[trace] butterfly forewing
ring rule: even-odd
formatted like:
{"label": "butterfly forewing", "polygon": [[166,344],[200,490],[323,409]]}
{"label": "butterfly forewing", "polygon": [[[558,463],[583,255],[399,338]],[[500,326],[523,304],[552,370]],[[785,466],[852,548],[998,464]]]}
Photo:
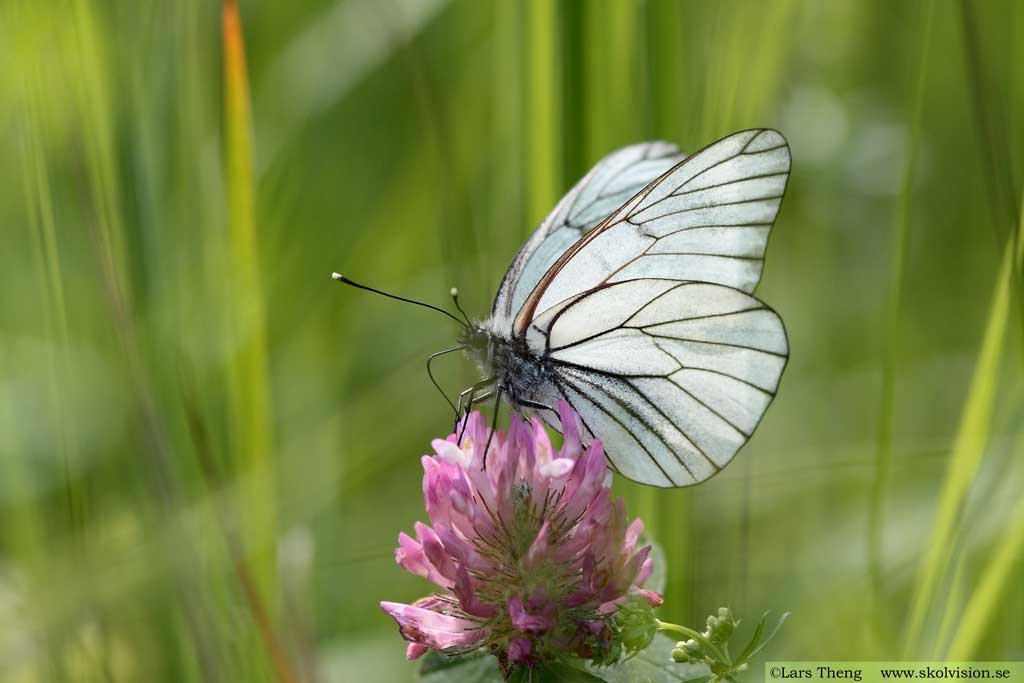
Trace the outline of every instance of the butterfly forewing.
{"label": "butterfly forewing", "polygon": [[519,310],[514,329],[521,333],[535,316],[556,303],[605,283],[648,277],[713,282],[752,293],[760,278],[769,231],[780,205],[789,174],[790,154],[784,138],[774,130],[750,130],[731,135],[686,158],[645,188],[567,250],[546,272]]}
{"label": "butterfly forewing", "polygon": [[630,146],[617,150],[600,161],[559,203],[534,232],[517,254],[505,275],[495,300],[492,313],[496,318],[511,319],[546,272],[570,247],[633,196],[684,158],[676,146],[666,142],[656,141]]}

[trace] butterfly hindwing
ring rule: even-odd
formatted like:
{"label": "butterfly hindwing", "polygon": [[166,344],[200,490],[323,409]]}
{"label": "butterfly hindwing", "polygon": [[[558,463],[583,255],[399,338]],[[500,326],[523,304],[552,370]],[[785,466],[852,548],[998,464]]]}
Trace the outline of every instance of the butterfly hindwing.
{"label": "butterfly hindwing", "polygon": [[622,475],[642,483],[664,487],[686,486],[705,480],[722,469],[749,438],[774,395],[787,358],[788,346],[784,327],[775,312],[745,292],[721,285],[656,279],[637,279],[607,284],[577,298],[555,314],[540,318],[528,337],[532,351],[550,360],[556,388],[579,413],[588,430],[603,441],[611,462]]}

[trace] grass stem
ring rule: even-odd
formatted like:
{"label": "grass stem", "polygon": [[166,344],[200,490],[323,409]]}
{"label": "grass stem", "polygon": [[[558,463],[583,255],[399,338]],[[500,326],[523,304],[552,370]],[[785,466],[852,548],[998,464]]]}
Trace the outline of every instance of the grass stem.
{"label": "grass stem", "polygon": [[[934,2],[930,0],[922,6],[923,22],[908,128],[901,190],[895,224],[895,241],[892,258],[892,275],[885,308],[885,341],[883,354],[878,436],[875,458],[875,474],[871,490],[867,541],[869,574],[873,603],[877,611],[882,602],[886,516],[885,505],[891,477],[892,439],[894,415],[895,378],[900,346],[900,322],[902,315],[902,299],[910,239],[913,187],[928,69],[928,59],[934,13]],[[877,619],[875,623],[882,623],[885,619]]]}

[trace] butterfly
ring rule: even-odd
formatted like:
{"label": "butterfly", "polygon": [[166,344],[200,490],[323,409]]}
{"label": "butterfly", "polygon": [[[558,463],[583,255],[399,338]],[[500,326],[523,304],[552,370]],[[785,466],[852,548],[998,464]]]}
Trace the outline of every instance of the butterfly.
{"label": "butterfly", "polygon": [[556,404],[565,399],[581,418],[584,444],[600,438],[613,469],[629,479],[661,488],[698,484],[722,470],[750,438],[775,395],[788,358],[788,339],[780,316],[752,295],[760,279],[768,237],[786,190],[791,155],[784,136],[771,129],[753,129],[732,134],[687,157],[672,143],[657,141],[624,147],[603,158],[555,207],[516,254],[502,280],[487,320],[465,323],[456,348],[463,350],[480,366],[485,378],[462,393],[456,413],[485,398],[506,399],[518,411],[533,412],[556,431],[562,430]]}

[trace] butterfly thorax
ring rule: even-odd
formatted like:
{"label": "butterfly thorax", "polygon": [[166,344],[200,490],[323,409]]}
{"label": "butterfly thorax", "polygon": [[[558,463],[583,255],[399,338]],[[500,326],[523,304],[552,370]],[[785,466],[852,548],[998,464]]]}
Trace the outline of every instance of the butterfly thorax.
{"label": "butterfly thorax", "polygon": [[531,405],[539,391],[550,380],[551,371],[544,359],[531,352],[522,336],[507,337],[485,326],[474,325],[465,329],[458,340],[464,345],[466,354],[477,364],[485,378],[492,380],[494,384],[513,405],[518,407]]}

